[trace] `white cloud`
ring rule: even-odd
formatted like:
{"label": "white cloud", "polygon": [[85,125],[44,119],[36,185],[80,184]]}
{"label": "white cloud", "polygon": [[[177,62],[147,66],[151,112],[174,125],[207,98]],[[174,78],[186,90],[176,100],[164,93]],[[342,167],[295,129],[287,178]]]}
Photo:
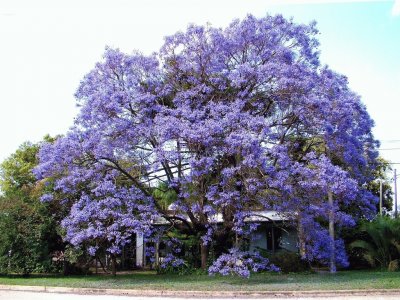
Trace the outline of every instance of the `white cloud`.
{"label": "white cloud", "polygon": [[395,0],[394,4],[392,8],[392,11],[391,12],[393,16],[400,16],[400,0]]}

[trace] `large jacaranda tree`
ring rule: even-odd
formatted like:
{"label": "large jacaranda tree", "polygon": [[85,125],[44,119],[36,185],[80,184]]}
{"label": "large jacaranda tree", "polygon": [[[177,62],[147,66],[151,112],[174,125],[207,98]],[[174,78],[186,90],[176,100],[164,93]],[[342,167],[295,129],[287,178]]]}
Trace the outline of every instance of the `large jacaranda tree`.
{"label": "large jacaranda tree", "polygon": [[[376,163],[377,143],[370,132],[373,123],[359,97],[348,88],[347,78],[320,64],[315,24],[299,25],[278,15],[258,19],[252,16],[233,21],[226,29],[190,25],[186,31],[167,37],[161,50],[148,57],[137,52],[128,55],[113,49],[106,49],[103,61],[84,77],[76,94],[81,109],[74,126],[64,137],[42,147],[39,166],[35,171],[39,178],[56,177],[55,191],[65,197],[65,204],[71,207],[70,214],[64,222],[67,240],[76,245],[99,238],[109,241],[109,253],[118,253],[121,246],[129,240],[127,234],[135,232],[151,236],[153,218],[164,216],[177,230],[198,238],[202,268],[206,266],[210,245],[217,245],[221,252],[237,245],[237,241],[253,229],[244,219],[258,210],[275,210],[298,225],[300,252],[304,258],[327,263],[335,254],[337,262],[346,266],[347,262],[342,241],[328,232],[328,220],[335,227],[352,225],[357,217],[371,215],[376,204],[374,196],[365,189]],[[176,199],[169,211],[154,195],[158,187],[176,193]],[[214,218],[219,213],[223,224],[217,227]]]}

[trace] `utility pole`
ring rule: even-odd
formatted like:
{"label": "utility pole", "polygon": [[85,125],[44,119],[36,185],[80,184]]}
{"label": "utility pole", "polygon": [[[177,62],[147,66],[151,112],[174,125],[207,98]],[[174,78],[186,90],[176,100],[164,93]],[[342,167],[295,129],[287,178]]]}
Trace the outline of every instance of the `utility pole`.
{"label": "utility pole", "polygon": [[398,215],[397,206],[397,171],[398,170],[394,169],[394,190],[395,202],[394,207],[395,205],[394,209],[395,207],[395,211],[394,215],[396,219]]}
{"label": "utility pole", "polygon": [[382,179],[378,180],[380,181],[380,195],[379,210],[380,216],[382,216],[383,199],[383,186]]}
{"label": "utility pole", "polygon": [[334,221],[334,215],[333,196],[331,190],[329,190],[328,193],[329,213],[329,225],[330,245],[330,260],[329,265],[330,273],[334,273],[336,272],[335,251],[335,242]]}

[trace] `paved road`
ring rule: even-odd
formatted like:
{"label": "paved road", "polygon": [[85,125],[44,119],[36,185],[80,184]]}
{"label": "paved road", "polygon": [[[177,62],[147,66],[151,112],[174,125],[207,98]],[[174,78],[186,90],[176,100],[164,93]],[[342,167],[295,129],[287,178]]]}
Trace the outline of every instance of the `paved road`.
{"label": "paved road", "polygon": [[[82,295],[72,294],[50,293],[36,292],[16,291],[0,290],[0,300],[136,300],[140,299],[151,300],[166,300],[164,299],[173,300],[192,299],[194,298],[156,297],[132,297],[126,296],[104,295]],[[341,300],[345,299],[352,300],[398,300],[399,296],[386,295],[382,296],[373,295],[369,296],[350,296],[346,297],[342,296],[338,297],[328,297],[329,300]],[[327,297],[320,298],[312,297],[289,298],[291,299],[306,300],[327,299]],[[259,299],[263,299],[267,300],[278,299],[275,297],[273,298],[256,298]],[[225,300],[228,298],[211,298],[214,300]],[[238,300],[247,298],[234,298]],[[211,299],[209,298],[201,298],[204,299]]]}

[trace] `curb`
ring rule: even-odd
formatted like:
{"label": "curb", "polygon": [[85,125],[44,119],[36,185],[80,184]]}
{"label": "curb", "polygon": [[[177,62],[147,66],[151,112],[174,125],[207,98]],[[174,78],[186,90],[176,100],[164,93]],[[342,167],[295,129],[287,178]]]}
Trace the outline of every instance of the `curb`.
{"label": "curb", "polygon": [[188,291],[166,290],[144,290],[122,289],[81,288],[38,286],[8,285],[0,285],[0,290],[33,292],[82,294],[102,295],[127,296],[167,297],[177,297],[198,298],[202,298],[206,297],[211,298],[215,297],[222,298],[232,298],[243,297],[252,298],[269,297],[278,298],[301,297],[327,297],[350,296],[392,295],[393,296],[397,295],[400,296],[400,289],[379,289],[357,290],[320,290],[298,291]]}

